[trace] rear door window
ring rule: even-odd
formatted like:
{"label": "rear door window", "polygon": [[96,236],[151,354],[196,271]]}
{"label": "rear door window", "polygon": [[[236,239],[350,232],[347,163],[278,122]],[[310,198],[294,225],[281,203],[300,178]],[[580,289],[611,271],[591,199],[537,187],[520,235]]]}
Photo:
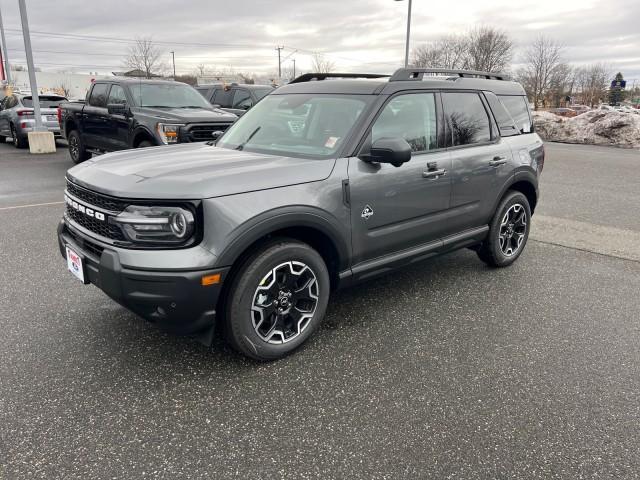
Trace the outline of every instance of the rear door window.
{"label": "rear door window", "polygon": [[100,84],[94,84],[89,100],[89,105],[97,107],[106,107],[107,101],[107,95],[109,84],[98,83]]}
{"label": "rear door window", "polygon": [[216,90],[210,103],[219,105],[224,108],[231,108],[232,103],[233,91],[231,90],[220,89],[216,89]]}
{"label": "rear door window", "polygon": [[488,114],[480,97],[477,93],[471,92],[448,92],[442,94],[445,114],[451,131],[452,141],[452,146],[472,145],[491,141],[491,124]]}
{"label": "rear door window", "polygon": [[531,119],[527,102],[527,98],[524,96],[518,96],[498,95],[501,101],[515,122],[517,127],[521,133],[531,133],[533,132]]}
{"label": "rear door window", "polygon": [[500,100],[493,92],[485,92],[485,97],[492,111],[499,128],[501,136],[511,136],[521,134],[513,119]]}

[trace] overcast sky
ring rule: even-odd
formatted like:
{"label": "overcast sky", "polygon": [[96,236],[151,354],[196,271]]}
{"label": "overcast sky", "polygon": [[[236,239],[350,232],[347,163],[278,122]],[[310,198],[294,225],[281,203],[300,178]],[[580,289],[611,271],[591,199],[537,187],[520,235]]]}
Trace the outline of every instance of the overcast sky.
{"label": "overcast sky", "polygon": [[[36,65],[44,70],[106,73],[121,69],[130,41],[138,36],[151,36],[164,51],[167,64],[172,60],[169,51],[175,50],[177,74],[193,72],[199,63],[218,69],[233,67],[237,71],[270,74],[277,71],[276,45],[283,45],[283,68],[290,68],[295,57],[298,71],[310,68],[310,52],[320,51],[333,61],[339,70],[351,71],[358,70],[385,73],[392,71],[403,62],[407,1],[381,0],[127,0],[96,1],[92,0],[27,0]],[[621,70],[628,80],[640,79],[640,0],[542,0],[522,2],[515,0],[413,0],[412,45],[416,45],[445,34],[462,32],[478,24],[494,26],[505,30],[514,40],[517,46],[514,63],[518,64],[524,47],[536,36],[542,33],[554,38],[565,46],[565,59],[572,64],[607,62],[614,71]],[[16,0],[0,0],[10,59],[24,65],[24,49]]]}

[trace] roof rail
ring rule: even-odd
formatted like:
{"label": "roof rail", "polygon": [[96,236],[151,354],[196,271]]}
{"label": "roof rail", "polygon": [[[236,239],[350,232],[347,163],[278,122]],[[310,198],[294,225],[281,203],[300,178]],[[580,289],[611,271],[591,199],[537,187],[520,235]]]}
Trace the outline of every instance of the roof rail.
{"label": "roof rail", "polygon": [[288,84],[307,82],[317,80],[324,80],[328,78],[364,78],[369,79],[382,78],[386,78],[390,75],[376,74],[372,74],[364,73],[360,74],[356,73],[307,73],[302,75],[301,75],[294,79]]}
{"label": "roof rail", "polygon": [[388,81],[392,82],[397,81],[422,80],[426,74],[449,74],[460,77],[476,77],[494,80],[510,80],[510,77],[504,74],[469,70],[464,70],[440,68],[412,68],[410,67],[397,69]]}

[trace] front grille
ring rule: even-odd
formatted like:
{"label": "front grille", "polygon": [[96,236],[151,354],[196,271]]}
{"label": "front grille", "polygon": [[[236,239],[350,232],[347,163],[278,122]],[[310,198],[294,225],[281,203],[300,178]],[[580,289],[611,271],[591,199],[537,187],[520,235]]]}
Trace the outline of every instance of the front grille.
{"label": "front grille", "polygon": [[126,238],[121,230],[118,226],[112,225],[105,221],[98,220],[76,210],[68,204],[66,207],[66,216],[79,225],[88,230],[107,239],[124,241]]}
{"label": "front grille", "polygon": [[223,132],[227,130],[231,124],[195,124],[187,126],[186,130],[186,134],[188,141],[192,142],[205,141],[213,140],[212,134],[216,131],[221,131]]}
{"label": "front grille", "polygon": [[128,203],[121,200],[86,189],[75,184],[67,180],[67,191],[76,198],[94,207],[105,210],[118,213],[123,211],[128,205]]}

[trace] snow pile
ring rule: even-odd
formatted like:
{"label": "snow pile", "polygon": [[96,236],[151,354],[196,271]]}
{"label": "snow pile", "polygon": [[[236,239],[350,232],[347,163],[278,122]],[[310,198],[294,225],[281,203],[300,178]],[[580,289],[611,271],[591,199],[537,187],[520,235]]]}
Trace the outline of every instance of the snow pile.
{"label": "snow pile", "polygon": [[561,117],[549,112],[533,112],[534,122],[537,133],[545,140],[572,143],[603,145],[611,145],[640,148],[640,115],[613,111],[592,110],[572,118]]}

